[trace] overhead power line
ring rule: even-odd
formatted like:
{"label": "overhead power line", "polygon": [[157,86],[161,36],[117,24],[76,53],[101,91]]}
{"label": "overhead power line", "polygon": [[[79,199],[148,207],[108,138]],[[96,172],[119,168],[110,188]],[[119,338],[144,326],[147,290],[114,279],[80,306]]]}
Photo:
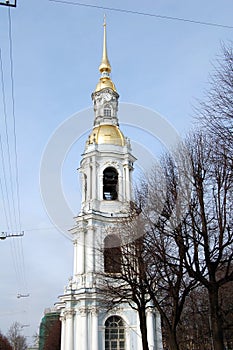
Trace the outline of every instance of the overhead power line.
{"label": "overhead power line", "polygon": [[16,189],[17,209],[18,215],[19,231],[21,231],[21,219],[20,206],[19,185],[19,178],[18,163],[17,142],[16,128],[15,107],[14,86],[14,81],[13,60],[13,55],[12,34],[11,15],[11,11],[9,7],[8,11],[9,27],[9,38],[10,58],[10,67],[11,87],[11,91],[12,107],[13,125],[14,143],[15,163],[15,169],[16,185]]}
{"label": "overhead power line", "polygon": [[[2,239],[11,237],[10,244],[12,259],[18,286],[18,292],[23,293],[27,292],[27,284],[25,268],[25,263],[22,238],[23,234],[21,230],[21,216],[20,207],[19,186],[17,140],[15,108],[14,77],[14,70],[12,30],[11,11],[10,7],[8,7],[8,30],[9,52],[9,63],[8,63],[10,78],[10,91],[8,100],[6,94],[4,78],[4,68],[0,49],[0,78],[3,107],[3,123],[5,127],[0,129],[0,152],[1,166],[3,177],[3,182],[0,177],[0,191],[2,199],[3,210],[6,222],[7,232],[0,233],[0,238]],[[11,106],[12,119],[10,120],[8,115],[7,100]],[[5,141],[5,155],[4,152],[4,145],[3,141]]]}
{"label": "overhead power line", "polygon": [[190,19],[179,17],[169,16],[152,13],[143,12],[131,10],[129,10],[121,8],[110,7],[83,3],[64,0],[49,0],[50,2],[66,4],[67,5],[81,6],[84,7],[94,8],[112,11],[130,14],[137,15],[152,17],[160,19],[168,20],[185,22],[190,23],[201,25],[216,27],[229,29],[233,29],[233,26],[221,24],[220,23],[208,22]]}

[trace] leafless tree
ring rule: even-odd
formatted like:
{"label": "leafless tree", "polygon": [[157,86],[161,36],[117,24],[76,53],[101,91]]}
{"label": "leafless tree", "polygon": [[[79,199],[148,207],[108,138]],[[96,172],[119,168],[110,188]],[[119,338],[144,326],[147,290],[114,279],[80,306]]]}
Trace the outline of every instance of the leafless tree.
{"label": "leafless tree", "polygon": [[[144,194],[144,205],[142,205],[142,213],[146,228],[146,253],[149,260],[148,267],[148,275],[154,283],[148,284],[148,291],[154,304],[161,316],[167,344],[170,349],[179,349],[179,343],[177,340],[177,329],[186,299],[190,292],[196,286],[196,281],[189,276],[185,264],[185,253],[182,247],[177,244],[178,240],[183,231],[183,208],[187,201],[187,196],[190,192],[189,186],[183,180],[183,174],[175,164],[173,157],[168,154],[163,157],[160,167],[155,167],[147,180],[142,182],[140,190],[137,193],[137,198],[141,199]],[[186,160],[182,162],[182,172],[186,166]]]}
{"label": "leafless tree", "polygon": [[188,297],[187,297],[178,327],[177,337],[179,341],[180,350],[186,350],[187,348],[190,350],[211,350],[214,348],[212,346],[211,333],[208,297],[206,290],[203,286],[198,286],[193,290],[192,290]]}
{"label": "leafless tree", "polygon": [[177,244],[184,252],[185,265],[188,272],[191,277],[205,287],[208,293],[212,336],[215,350],[224,350],[223,329],[223,323],[220,306],[219,293],[220,288],[233,280],[233,271],[232,267],[233,251],[233,183],[232,160],[229,156],[228,152],[218,143],[212,140],[212,144],[201,134],[197,134],[187,139],[186,146],[189,156],[192,170],[189,174],[189,179],[192,185],[192,191],[190,199],[190,203],[183,222],[183,233],[178,237]]}
{"label": "leafless tree", "polygon": [[8,332],[7,337],[13,349],[14,350],[26,350],[27,348],[27,346],[26,337],[21,334],[22,328],[21,324],[17,322],[14,322],[11,326]]}
{"label": "leafless tree", "polygon": [[208,89],[206,92],[206,97],[204,101],[201,101],[195,109],[195,114],[199,122],[203,125],[205,132],[208,132],[211,138],[216,138],[232,155],[233,149],[233,52],[232,43],[227,44],[229,45],[222,44],[222,51],[214,65],[214,70],[210,77]]}

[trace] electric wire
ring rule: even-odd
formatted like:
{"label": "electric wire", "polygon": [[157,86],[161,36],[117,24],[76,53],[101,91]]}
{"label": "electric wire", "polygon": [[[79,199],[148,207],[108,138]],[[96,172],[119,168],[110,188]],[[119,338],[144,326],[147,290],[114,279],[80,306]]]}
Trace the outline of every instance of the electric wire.
{"label": "electric wire", "polygon": [[[3,198],[5,211],[9,214],[5,215],[6,223],[9,233],[21,234],[21,218],[20,205],[19,182],[18,157],[17,146],[17,136],[16,127],[15,106],[14,81],[13,51],[12,32],[12,25],[10,8],[8,8],[8,32],[10,64],[9,63],[10,81],[10,99],[12,111],[12,124],[10,125],[7,113],[6,99],[3,67],[2,56],[0,56],[0,64],[2,88],[3,110],[4,117],[5,133],[4,137],[6,145],[5,147],[6,159],[8,160],[7,164],[8,178],[6,175],[6,169],[3,145],[2,140],[0,136],[0,147],[2,162],[3,174],[6,194]],[[17,286],[19,289],[20,294],[24,294],[27,289],[27,284],[25,268],[25,262],[22,237],[16,238],[10,238],[10,246],[13,265],[16,277]],[[11,136],[13,140],[13,146],[9,145],[11,140],[10,135],[11,130],[13,132],[13,136]],[[0,185],[2,194],[5,195],[1,181]]]}
{"label": "electric wire", "polygon": [[[15,108],[14,85],[13,53],[12,32],[11,10],[9,6],[8,11],[8,18],[9,28],[8,32],[9,40],[9,44],[10,66],[11,90],[12,109],[13,125],[14,150],[15,168],[16,193],[17,208],[18,220],[18,230],[21,235],[21,222],[20,203],[19,188],[18,161],[17,144],[16,125]],[[22,240],[20,236],[20,239],[15,242],[13,239],[13,246],[15,253],[15,257],[17,262],[18,271],[20,278],[21,286],[22,290],[26,289],[26,282],[25,263],[23,247]]]}
{"label": "electric wire", "polygon": [[18,162],[17,143],[16,126],[15,107],[14,86],[14,82],[13,61],[13,54],[12,35],[11,14],[11,10],[9,6],[8,10],[9,28],[9,39],[10,59],[10,67],[11,85],[11,89],[12,107],[13,125],[14,143],[15,163],[15,167],[16,187],[16,191],[17,205],[18,217],[19,231],[21,234],[21,221],[20,206],[19,185],[19,179]]}
{"label": "electric wire", "polygon": [[[4,183],[5,195],[3,190],[2,181],[1,182],[1,188],[3,204],[6,219],[6,224],[8,232],[12,226],[11,213],[9,195],[7,183],[6,168],[5,159],[3,149],[2,136],[0,131],[0,144],[1,162],[3,174]],[[3,107],[4,119],[6,122],[6,105],[5,86],[4,81],[3,66],[1,48],[0,50],[0,69],[1,77],[2,97]],[[5,198],[6,195],[6,200]]]}
{"label": "electric wire", "polygon": [[[9,173],[9,177],[8,175],[9,181],[9,190],[10,191],[6,190],[9,195],[11,198],[12,208],[12,212],[11,209],[9,213],[10,217],[10,229],[13,230],[13,226],[15,229],[17,233],[17,223],[15,205],[13,183],[13,178],[12,161],[10,149],[10,145],[8,127],[8,122],[6,105],[5,88],[3,71],[2,58],[1,60],[1,67],[2,87],[3,100],[4,112],[4,124],[5,128],[6,146],[7,152],[6,150],[7,156],[7,166]],[[6,167],[4,161],[3,163],[3,169],[5,166],[5,174],[4,178],[6,178]],[[6,188],[8,188],[7,185]],[[13,224],[14,221],[14,226]]]}
{"label": "electric wire", "polygon": [[160,19],[168,20],[177,21],[195,24],[209,26],[222,28],[229,29],[233,29],[233,26],[221,24],[219,23],[210,22],[195,20],[179,17],[169,16],[152,13],[137,11],[120,8],[110,7],[97,5],[81,3],[82,2],[78,2],[63,0],[48,0],[51,2],[77,6],[84,7],[95,8],[99,9],[112,11],[124,13],[128,14],[145,16],[152,17]]}
{"label": "electric wire", "polygon": [[8,219],[5,203],[5,197],[3,189],[1,177],[0,178],[0,186],[2,199],[3,209],[5,218],[6,226],[7,224],[7,229],[9,232]]}

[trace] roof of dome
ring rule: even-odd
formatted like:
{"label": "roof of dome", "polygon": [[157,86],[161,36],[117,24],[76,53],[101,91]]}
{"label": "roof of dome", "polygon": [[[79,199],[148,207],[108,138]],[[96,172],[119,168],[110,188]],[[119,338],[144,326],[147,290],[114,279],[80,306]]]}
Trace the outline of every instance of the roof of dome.
{"label": "roof of dome", "polygon": [[97,92],[105,88],[109,88],[116,92],[116,88],[114,84],[110,78],[108,77],[101,77],[98,83],[97,84],[95,91],[96,92]]}
{"label": "roof of dome", "polygon": [[94,144],[92,143],[101,144],[109,144],[123,146],[125,145],[125,140],[124,136],[118,127],[119,126],[113,125],[100,125],[98,126],[93,128],[92,132],[89,137],[89,144]]}

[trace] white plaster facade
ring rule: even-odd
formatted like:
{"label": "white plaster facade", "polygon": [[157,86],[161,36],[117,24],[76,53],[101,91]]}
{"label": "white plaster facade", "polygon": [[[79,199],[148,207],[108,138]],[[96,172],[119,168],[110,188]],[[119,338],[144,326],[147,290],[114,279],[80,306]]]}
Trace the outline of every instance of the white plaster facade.
{"label": "white plaster facade", "polygon": [[[79,170],[82,175],[82,198],[81,211],[75,219],[75,226],[70,231],[73,236],[74,250],[74,258],[73,275],[55,307],[61,311],[62,330],[61,339],[61,350],[105,350],[105,335],[106,321],[112,316],[116,316],[122,319],[124,326],[124,346],[120,347],[119,343],[116,348],[110,346],[109,350],[142,350],[138,315],[136,311],[131,309],[127,304],[123,304],[108,313],[100,304],[98,290],[98,273],[104,271],[104,259],[102,251],[104,239],[110,227],[114,230],[118,218],[127,216],[132,198],[132,175],[135,158],[132,154],[130,143],[124,136],[118,127],[117,109],[119,97],[109,76],[110,66],[106,52],[103,53],[101,77],[96,89],[92,96],[94,104],[94,122],[93,129],[86,143]],[[160,318],[155,309],[149,308],[147,314],[148,337],[150,350],[162,350]],[[116,198],[112,199],[110,193],[104,194],[104,169],[115,169],[117,175]],[[106,35],[104,31],[104,50],[106,50]]]}

